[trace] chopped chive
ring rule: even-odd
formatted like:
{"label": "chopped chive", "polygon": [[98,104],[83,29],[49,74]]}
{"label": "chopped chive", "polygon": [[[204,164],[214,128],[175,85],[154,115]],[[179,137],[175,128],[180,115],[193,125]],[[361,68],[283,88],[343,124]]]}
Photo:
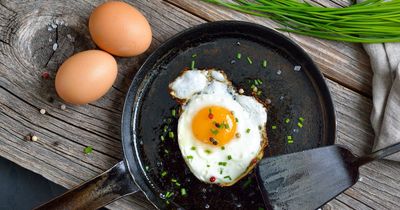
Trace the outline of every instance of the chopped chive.
{"label": "chopped chive", "polygon": [[250,133],[250,128],[247,128],[246,131],[246,133]]}
{"label": "chopped chive", "polygon": [[195,58],[197,57],[197,54],[191,54],[193,55],[190,57]]}
{"label": "chopped chive", "polygon": [[208,154],[211,154],[211,151],[207,149],[204,151]]}
{"label": "chopped chive", "polygon": [[229,154],[227,157],[228,160],[231,160],[232,158],[231,154],[230,156]]}
{"label": "chopped chive", "polygon": [[225,150],[225,147],[223,146],[222,145],[221,150]]}
{"label": "chopped chive", "polygon": [[243,188],[247,188],[251,183],[252,181],[249,177],[244,184],[242,186]]}
{"label": "chopped chive", "polygon": [[165,141],[165,137],[164,136],[160,136],[161,141]]}
{"label": "chopped chive", "polygon": [[163,129],[164,133],[166,133],[168,129],[168,125],[165,125]]}
{"label": "chopped chive", "polygon": [[207,164],[207,167],[209,167],[211,166]]}
{"label": "chopped chive", "polygon": [[209,108],[209,114],[212,114],[212,110],[213,109]]}
{"label": "chopped chive", "polygon": [[170,131],[168,134],[169,138],[174,138],[174,132]]}
{"label": "chopped chive", "polygon": [[262,65],[263,68],[266,68],[267,66],[267,61],[265,60],[263,60]]}
{"label": "chopped chive", "polygon": [[288,140],[292,140],[292,136],[288,135],[290,136],[287,136],[287,138]]}
{"label": "chopped chive", "polygon": [[238,122],[238,118],[235,118],[236,122]]}
{"label": "chopped chive", "polygon": [[171,182],[176,183],[177,181],[177,180],[173,178],[172,177]]}
{"label": "chopped chive", "polygon": [[221,167],[220,169],[220,174],[222,174],[223,173],[223,169]]}
{"label": "chopped chive", "polygon": [[223,178],[227,179],[232,180],[230,176],[226,176]]}
{"label": "chopped chive", "polygon": [[187,192],[185,188],[181,188],[181,194],[182,196],[186,196],[187,194]]}
{"label": "chopped chive", "polygon": [[192,145],[191,150],[196,150],[196,148],[197,147],[193,146]]}
{"label": "chopped chive", "polygon": [[167,122],[169,125],[172,121],[172,119],[170,118],[169,119],[168,117]]}
{"label": "chopped chive", "polygon": [[167,173],[168,172],[164,171],[161,173],[161,177],[163,177],[167,175]]}
{"label": "chopped chive", "polygon": [[250,57],[247,57],[247,60],[249,64],[252,64],[253,63]]}
{"label": "chopped chive", "polygon": [[173,109],[171,111],[172,116],[175,117],[176,115],[176,111],[177,110]]}
{"label": "chopped chive", "polygon": [[257,91],[257,95],[260,96],[262,93],[261,89],[260,91]]}
{"label": "chopped chive", "polygon": [[231,128],[229,126],[229,124],[225,123],[224,123],[224,127],[227,129]]}
{"label": "chopped chive", "polygon": [[85,147],[83,151],[84,151],[84,154],[89,154],[93,152],[93,147],[92,146],[88,146],[86,147]]}
{"label": "chopped chive", "polygon": [[179,187],[181,186],[181,184],[177,182],[174,184]]}
{"label": "chopped chive", "polygon": [[254,80],[254,83],[257,87],[259,85],[258,80]]}
{"label": "chopped chive", "polygon": [[185,157],[188,159],[193,159],[193,156],[189,155]]}
{"label": "chopped chive", "polygon": [[254,89],[256,87],[253,83],[250,87],[252,89]]}
{"label": "chopped chive", "polygon": [[216,129],[214,130],[215,129],[210,129],[212,134],[215,135],[216,135],[220,132]]}
{"label": "chopped chive", "polygon": [[276,125],[272,125],[271,127],[273,130],[277,129],[277,126]]}
{"label": "chopped chive", "polygon": [[288,144],[292,144],[294,142],[292,141],[288,141]]}
{"label": "chopped chive", "polygon": [[285,118],[285,123],[289,123],[290,121],[290,119],[289,118]]}
{"label": "chopped chive", "polygon": [[166,149],[163,151],[167,154],[169,154],[169,151]]}
{"label": "chopped chive", "polygon": [[174,193],[172,192],[168,192],[170,191],[166,192],[165,196],[166,198],[170,198]]}
{"label": "chopped chive", "polygon": [[192,60],[191,65],[191,69],[195,69],[195,62],[196,61]]}
{"label": "chopped chive", "polygon": [[304,122],[304,118],[303,117],[299,117],[298,119],[300,122]]}
{"label": "chopped chive", "polygon": [[237,57],[236,55],[237,59],[241,59],[241,53],[237,53]]}
{"label": "chopped chive", "polygon": [[218,165],[225,166],[227,165],[227,162],[219,162]]}
{"label": "chopped chive", "polygon": [[171,203],[167,200],[166,203],[168,205]]}
{"label": "chopped chive", "polygon": [[300,122],[298,122],[297,125],[300,129],[301,128],[303,127],[303,124]]}
{"label": "chopped chive", "polygon": [[263,84],[262,80],[261,79],[257,79],[257,80],[260,85]]}

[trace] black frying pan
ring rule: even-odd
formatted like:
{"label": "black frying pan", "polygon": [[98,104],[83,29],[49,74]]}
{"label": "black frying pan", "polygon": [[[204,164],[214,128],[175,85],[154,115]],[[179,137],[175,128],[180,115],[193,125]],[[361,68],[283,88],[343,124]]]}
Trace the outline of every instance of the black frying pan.
{"label": "black frying pan", "polygon": [[[127,94],[122,118],[121,131],[124,155],[125,159],[106,172],[44,205],[38,209],[95,209],[123,196],[141,190],[157,208],[212,209],[246,209],[269,208],[267,200],[264,204],[254,173],[250,174],[232,187],[220,187],[200,182],[191,174],[180,153],[176,139],[167,138],[163,143],[159,136],[164,135],[164,126],[168,125],[167,129],[176,132],[177,117],[171,117],[171,109],[177,108],[177,104],[168,94],[168,84],[177,77],[182,70],[191,66],[194,59],[196,69],[215,68],[224,70],[235,86],[243,88],[247,93],[251,92],[247,80],[261,79],[262,100],[270,99],[272,102],[269,108],[267,128],[269,139],[269,145],[264,156],[278,155],[333,144],[335,139],[336,121],[331,97],[323,77],[308,55],[297,45],[281,34],[257,24],[234,21],[222,21],[199,25],[178,34],[165,43],[152,53],[137,73]],[[297,120],[300,116],[306,119],[301,129],[297,128]],[[187,196],[180,195],[180,188],[186,188]],[[289,134],[294,140],[291,145],[286,141]],[[268,63],[264,69],[261,63],[265,59]],[[302,66],[300,71],[293,70],[296,65]],[[284,122],[285,117],[292,119],[288,124]],[[170,180],[175,178],[180,186]],[[237,53],[241,53],[241,59],[237,59]],[[274,125],[278,129],[270,129]],[[247,60],[248,56],[252,63]]]}

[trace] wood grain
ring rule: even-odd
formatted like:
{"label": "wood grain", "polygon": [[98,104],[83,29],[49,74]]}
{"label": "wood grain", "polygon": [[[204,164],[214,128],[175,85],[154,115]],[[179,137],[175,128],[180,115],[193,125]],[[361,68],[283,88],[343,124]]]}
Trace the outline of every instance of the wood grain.
{"label": "wood grain", "polygon": [[[149,51],[143,55],[132,58],[118,58],[119,70],[117,80],[112,89],[100,100],[84,106],[74,106],[68,105],[66,110],[59,109],[63,102],[55,95],[53,78],[58,67],[66,58],[76,52],[95,47],[89,36],[87,29],[87,19],[92,9],[103,1],[68,1],[70,2],[36,0],[22,3],[11,1],[0,0],[0,155],[51,180],[68,188],[72,187],[94,176],[110,167],[122,158],[122,153],[119,136],[121,111],[125,93],[136,71],[147,55],[162,42],[184,29],[210,20],[231,19],[249,20],[266,25],[274,26],[272,22],[229,11],[197,1],[180,0],[168,2],[158,0],[128,1],[141,10],[148,19],[153,29],[153,42]],[[338,120],[338,143],[348,146],[358,155],[370,152],[373,139],[372,130],[369,123],[369,113],[371,109],[371,101],[369,97],[371,75],[367,57],[359,45],[326,41],[287,34],[298,42],[311,54],[325,74],[335,102]],[[400,197],[400,164],[386,161],[380,161],[361,168],[362,180],[353,187],[323,207],[325,209],[399,209]],[[116,201],[107,207],[113,209],[147,209],[152,207],[141,194]],[[40,139],[36,142],[25,142],[23,137],[33,131]],[[49,31],[49,24],[54,23],[57,18],[67,23]],[[89,145],[94,146],[94,154],[84,155],[82,149]],[[43,71],[50,72],[51,80],[43,80],[40,76]],[[48,114],[42,115],[38,112],[42,108],[46,109]],[[52,51],[54,42],[58,42],[58,50]]]}

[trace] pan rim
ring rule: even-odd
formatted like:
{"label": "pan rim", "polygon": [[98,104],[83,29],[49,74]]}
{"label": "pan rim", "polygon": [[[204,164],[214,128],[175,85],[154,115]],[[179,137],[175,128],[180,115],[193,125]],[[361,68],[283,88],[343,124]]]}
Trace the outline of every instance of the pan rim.
{"label": "pan rim", "polygon": [[227,25],[233,27],[254,27],[280,37],[284,41],[296,48],[313,68],[313,72],[317,87],[322,94],[323,102],[324,100],[323,106],[326,110],[329,120],[332,121],[328,128],[330,137],[326,145],[332,145],[336,141],[337,133],[337,126],[336,113],[331,94],[323,75],[317,66],[306,51],[296,43],[287,37],[276,31],[267,27],[254,23],[242,21],[228,20],[223,21],[217,21],[200,24],[184,30],[176,34],[164,42],[153,51],[146,59],[134,76],[126,95],[124,103],[121,124],[121,138],[124,156],[124,161],[132,178],[141,191],[145,194],[146,198],[158,209],[162,205],[160,197],[150,188],[150,184],[145,177],[144,167],[141,160],[138,150],[139,146],[134,128],[135,121],[137,117],[141,101],[140,92],[144,90],[139,88],[145,78],[153,68],[149,68],[149,65],[153,65],[156,60],[165,53],[165,52],[175,40],[179,40],[181,36],[192,33],[194,31],[206,29],[210,27],[215,27],[223,25]]}

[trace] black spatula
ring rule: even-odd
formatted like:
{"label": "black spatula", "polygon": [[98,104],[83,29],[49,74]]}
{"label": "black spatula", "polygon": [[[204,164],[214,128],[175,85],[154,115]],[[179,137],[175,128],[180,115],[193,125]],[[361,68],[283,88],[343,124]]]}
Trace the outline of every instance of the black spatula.
{"label": "black spatula", "polygon": [[357,182],[359,175],[358,168],[362,165],[375,160],[380,159],[400,151],[400,143],[398,143],[362,157],[355,157],[349,150],[337,145],[329,146],[270,158],[266,158],[260,161],[258,169],[258,180],[262,189],[265,201],[274,209],[296,209],[309,210],[318,208]]}

